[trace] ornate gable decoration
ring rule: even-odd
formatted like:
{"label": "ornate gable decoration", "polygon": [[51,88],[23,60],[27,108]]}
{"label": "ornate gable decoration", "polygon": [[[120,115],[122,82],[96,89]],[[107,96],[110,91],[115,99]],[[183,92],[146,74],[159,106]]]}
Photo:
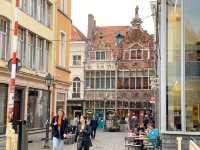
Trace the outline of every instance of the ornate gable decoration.
{"label": "ornate gable decoration", "polygon": [[132,43],[134,44],[130,44],[129,49],[143,49],[144,48],[143,45],[142,45],[138,43]]}
{"label": "ornate gable decoration", "polygon": [[108,49],[110,49],[110,44],[105,42],[101,40],[100,41],[99,40],[97,44],[95,44],[95,49],[103,50]]}

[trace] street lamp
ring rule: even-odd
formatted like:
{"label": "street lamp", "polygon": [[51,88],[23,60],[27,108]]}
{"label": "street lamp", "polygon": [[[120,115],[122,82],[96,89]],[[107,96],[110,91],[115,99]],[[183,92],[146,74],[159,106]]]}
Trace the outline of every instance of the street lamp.
{"label": "street lamp", "polygon": [[43,148],[45,149],[49,149],[50,148],[49,143],[49,132],[50,118],[50,106],[51,94],[51,90],[50,90],[52,83],[53,78],[49,72],[45,78],[46,83],[48,87],[48,94],[47,109],[47,114],[46,129],[46,134],[45,143]]}

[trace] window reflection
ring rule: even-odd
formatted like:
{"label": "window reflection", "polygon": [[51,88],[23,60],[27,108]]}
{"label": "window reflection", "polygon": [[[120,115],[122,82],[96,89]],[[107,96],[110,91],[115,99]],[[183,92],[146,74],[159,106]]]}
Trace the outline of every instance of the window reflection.
{"label": "window reflection", "polygon": [[167,1],[167,130],[174,131],[181,130],[181,88],[180,90],[181,84],[181,57],[180,32],[181,28],[180,19],[181,12],[180,5],[181,0],[169,0],[171,1]]}
{"label": "window reflection", "polygon": [[200,25],[199,27],[200,21],[199,11],[200,7],[200,1],[196,0],[190,0],[192,1],[184,0],[185,26],[185,78],[185,92],[186,98],[185,96],[186,106],[186,127],[187,131],[200,131]]}

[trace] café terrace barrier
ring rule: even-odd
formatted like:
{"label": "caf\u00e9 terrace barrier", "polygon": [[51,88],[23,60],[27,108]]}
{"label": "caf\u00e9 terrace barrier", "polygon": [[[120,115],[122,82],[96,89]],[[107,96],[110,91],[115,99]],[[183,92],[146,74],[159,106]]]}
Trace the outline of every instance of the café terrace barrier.
{"label": "caf\u00e9 terrace barrier", "polygon": [[200,148],[197,144],[197,141],[193,138],[191,138],[189,145],[189,150],[200,150]]}
{"label": "caf\u00e9 terrace barrier", "polygon": [[[193,138],[191,138],[189,142],[189,150],[200,150],[200,146],[196,144],[198,143],[197,140],[196,140]],[[182,137],[177,137],[177,150],[182,150],[182,146],[181,148],[182,144]]]}

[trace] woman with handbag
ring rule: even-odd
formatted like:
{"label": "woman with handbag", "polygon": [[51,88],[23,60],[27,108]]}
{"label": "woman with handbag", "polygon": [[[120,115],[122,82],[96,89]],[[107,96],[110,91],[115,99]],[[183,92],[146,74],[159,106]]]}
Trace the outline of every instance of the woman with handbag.
{"label": "woman with handbag", "polygon": [[64,138],[68,137],[67,136],[67,131],[68,125],[67,120],[64,116],[64,111],[60,109],[59,109],[57,113],[57,116],[53,117],[51,124],[52,128],[53,144],[53,150],[64,150]]}
{"label": "woman with handbag", "polygon": [[90,128],[88,124],[87,126],[86,119],[87,121],[86,117],[82,116],[80,118],[80,122],[77,129],[78,136],[77,145],[77,150],[89,150],[89,149],[92,145],[92,143],[90,137],[91,133],[90,132]]}

